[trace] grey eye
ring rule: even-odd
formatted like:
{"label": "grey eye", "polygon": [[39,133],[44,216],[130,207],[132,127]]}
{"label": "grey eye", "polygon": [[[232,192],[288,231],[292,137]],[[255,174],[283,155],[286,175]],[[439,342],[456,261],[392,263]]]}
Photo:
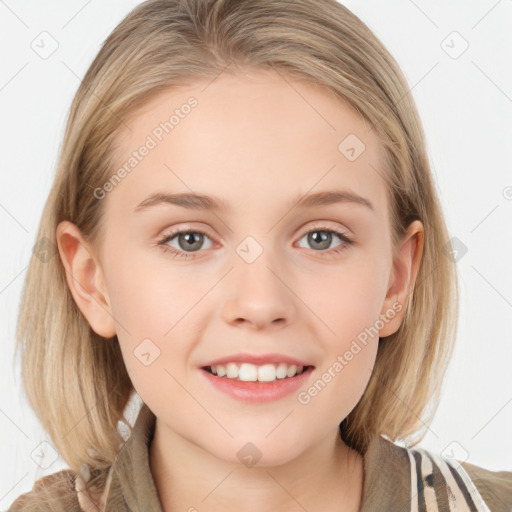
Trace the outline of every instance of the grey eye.
{"label": "grey eye", "polygon": [[[205,234],[200,232],[190,231],[183,231],[175,234],[169,239],[167,243],[176,249],[186,252],[195,252],[206,247],[202,247],[205,240],[210,238]],[[178,247],[171,245],[171,241],[177,241]],[[205,248],[211,248],[211,240],[210,242],[210,246]]]}
{"label": "grey eye", "polygon": [[313,249],[324,250],[329,249],[334,237],[336,237],[343,241],[340,236],[333,231],[327,230],[321,230],[317,229],[305,234],[301,239],[307,238],[307,243],[311,244]]}

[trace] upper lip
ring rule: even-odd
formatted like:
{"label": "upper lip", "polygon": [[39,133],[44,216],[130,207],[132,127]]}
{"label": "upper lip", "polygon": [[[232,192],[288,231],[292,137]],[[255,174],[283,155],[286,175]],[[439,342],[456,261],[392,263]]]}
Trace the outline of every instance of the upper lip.
{"label": "upper lip", "polygon": [[223,365],[230,362],[249,363],[256,365],[285,363],[289,365],[304,366],[312,366],[305,361],[282,354],[275,353],[265,354],[260,354],[238,353],[209,361],[201,367]]}

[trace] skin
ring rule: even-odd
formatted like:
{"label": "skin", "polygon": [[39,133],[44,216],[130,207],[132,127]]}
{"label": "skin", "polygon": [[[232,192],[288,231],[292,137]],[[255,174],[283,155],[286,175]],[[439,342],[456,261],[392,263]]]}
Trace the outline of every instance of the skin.
{"label": "skin", "polygon": [[[206,382],[200,368],[212,359],[239,352],[262,354],[276,351],[308,361],[316,367],[302,390],[306,390],[344,353],[359,334],[399,301],[403,308],[378,332],[382,339],[399,329],[419,266],[423,244],[423,226],[416,220],[401,241],[397,256],[393,261],[386,185],[378,171],[384,154],[381,144],[366,122],[325,88],[263,70],[232,75],[225,72],[209,85],[205,82],[166,91],[153,98],[127,122],[130,127],[119,138],[120,166],[156,126],[193,95],[199,103],[104,199],[104,241],[99,247],[86,242],[77,227],[66,220],[56,229],[59,250],[74,299],[93,329],[105,338],[117,334],[125,364],[137,392],[158,418],[150,452],[150,465],[164,510],[284,510],[359,510],[364,479],[362,457],[339,439],[338,426],[359,401],[369,381],[380,339],[374,338],[307,404],[298,403],[296,392],[270,403],[248,404],[221,393]],[[165,203],[134,213],[135,206],[154,192],[200,192],[221,198],[231,207],[228,212],[196,211]],[[290,201],[300,195],[337,189],[350,190],[370,200],[375,210],[349,202],[303,209],[291,208]],[[156,244],[175,228],[204,231],[207,235],[192,259],[176,258]],[[341,141],[352,132],[367,146],[357,159],[351,162],[337,149]],[[346,242],[333,235],[329,246],[307,238],[308,232],[336,230],[355,240],[340,253],[333,252]],[[235,250],[250,234],[264,251],[253,263],[247,263]],[[149,366],[143,365],[133,352],[148,337],[161,353]],[[252,468],[242,464],[236,453],[250,441],[262,454]],[[187,253],[186,241],[175,238],[166,244]]]}

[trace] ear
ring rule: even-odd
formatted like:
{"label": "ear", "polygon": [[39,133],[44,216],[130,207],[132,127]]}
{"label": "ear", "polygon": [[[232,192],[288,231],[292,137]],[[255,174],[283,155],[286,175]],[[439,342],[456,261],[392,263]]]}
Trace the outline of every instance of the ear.
{"label": "ear", "polygon": [[116,333],[114,320],[112,314],[108,295],[102,270],[93,253],[92,247],[83,237],[78,227],[69,221],[63,221],[56,228],[56,238],[60,257],[66,272],[66,278],[69,288],[78,307],[94,331],[101,336],[107,338],[113,337]]}
{"label": "ear", "polygon": [[[423,224],[419,220],[415,220],[409,226],[400,243],[392,269],[388,287],[388,290],[381,313],[381,317],[386,316],[389,320],[384,322],[384,326],[379,332],[379,337],[383,338],[392,334],[398,330],[404,318],[410,296],[413,291],[423,252],[424,236]],[[390,310],[395,312],[393,318],[391,318]]]}

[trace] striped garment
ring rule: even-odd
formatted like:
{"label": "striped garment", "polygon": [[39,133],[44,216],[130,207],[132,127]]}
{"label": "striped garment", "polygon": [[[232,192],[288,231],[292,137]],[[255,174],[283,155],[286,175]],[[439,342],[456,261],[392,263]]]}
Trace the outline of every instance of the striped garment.
{"label": "striped garment", "polygon": [[458,461],[454,459],[442,457],[429,452],[422,448],[407,449],[410,463],[411,491],[411,512],[448,512],[457,511],[480,512],[491,512],[466,471]]}

